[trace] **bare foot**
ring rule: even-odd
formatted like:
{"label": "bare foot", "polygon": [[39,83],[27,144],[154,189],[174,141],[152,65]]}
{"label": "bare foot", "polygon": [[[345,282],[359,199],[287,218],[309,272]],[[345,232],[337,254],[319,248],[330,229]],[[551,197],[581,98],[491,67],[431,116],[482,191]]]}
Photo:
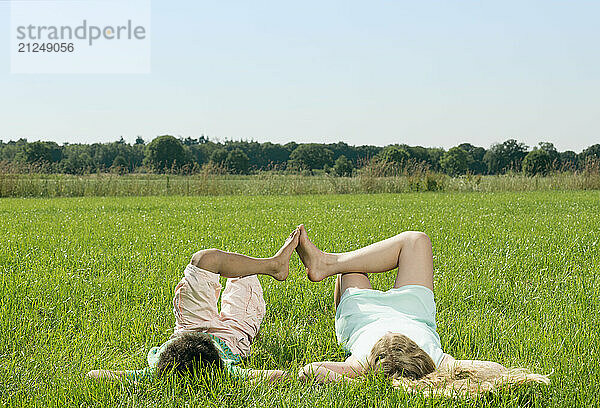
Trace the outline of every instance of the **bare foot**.
{"label": "bare foot", "polygon": [[297,227],[290,235],[286,240],[284,244],[280,249],[272,258],[276,261],[275,266],[275,270],[271,276],[276,279],[280,281],[284,281],[288,277],[289,271],[289,265],[291,256],[298,244],[300,235],[300,231]]}
{"label": "bare foot", "polygon": [[329,276],[326,272],[327,267],[326,260],[326,255],[309,240],[305,227],[304,225],[300,225],[300,239],[296,250],[301,260],[306,268],[308,278],[314,282],[320,281]]}

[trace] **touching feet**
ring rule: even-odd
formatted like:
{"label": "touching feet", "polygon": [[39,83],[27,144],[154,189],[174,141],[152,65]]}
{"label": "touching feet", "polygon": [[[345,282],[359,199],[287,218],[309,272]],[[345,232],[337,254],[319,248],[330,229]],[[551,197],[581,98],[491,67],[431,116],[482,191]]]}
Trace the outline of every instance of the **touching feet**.
{"label": "touching feet", "polygon": [[291,256],[298,244],[300,235],[300,229],[296,228],[290,235],[286,240],[282,247],[279,250],[273,257],[273,259],[275,262],[274,271],[271,276],[276,279],[280,281],[284,281],[288,277],[289,271],[289,265]]}
{"label": "touching feet", "polygon": [[292,232],[278,252],[271,258],[274,262],[271,276],[280,281],[286,280],[289,274],[289,266],[291,255],[295,249],[306,269],[309,280],[316,282],[323,280],[333,273],[330,273],[331,255],[323,252],[312,243],[308,237],[307,232],[303,224],[301,225]]}
{"label": "touching feet", "polygon": [[304,225],[300,225],[299,228],[300,234],[298,246],[295,248],[306,269],[308,277],[311,281],[316,282],[320,281],[329,276],[328,271],[327,255],[313,244],[308,237],[307,232]]}

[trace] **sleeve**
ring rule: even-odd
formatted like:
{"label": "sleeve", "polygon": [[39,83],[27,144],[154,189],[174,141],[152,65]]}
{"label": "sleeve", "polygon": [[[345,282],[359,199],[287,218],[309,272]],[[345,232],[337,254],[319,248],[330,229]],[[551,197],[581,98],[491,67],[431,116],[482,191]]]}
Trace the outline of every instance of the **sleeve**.
{"label": "sleeve", "polygon": [[233,364],[230,362],[226,362],[225,365],[226,370],[228,374],[234,378],[239,379],[246,379],[251,376],[250,375],[251,370],[238,367],[237,365]]}
{"label": "sleeve", "polygon": [[164,350],[171,342],[170,340],[159,347],[153,347],[149,352],[147,358],[148,366],[153,368],[157,366],[158,364],[159,359],[160,355]]}
{"label": "sleeve", "polygon": [[154,368],[150,367],[146,367],[146,368],[138,370],[125,370],[125,379],[135,382],[147,380],[152,378],[154,374]]}

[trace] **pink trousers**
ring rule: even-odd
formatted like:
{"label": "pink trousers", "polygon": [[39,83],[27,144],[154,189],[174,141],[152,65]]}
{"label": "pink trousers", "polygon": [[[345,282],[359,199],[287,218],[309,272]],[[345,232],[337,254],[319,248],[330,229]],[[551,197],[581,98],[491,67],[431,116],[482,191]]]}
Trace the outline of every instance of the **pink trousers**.
{"label": "pink trousers", "polygon": [[218,337],[226,343],[234,353],[248,357],[253,339],[257,334],[266,311],[266,306],[263,296],[263,291],[257,276],[228,279],[221,298],[221,311],[219,312],[217,304],[222,287],[219,281],[219,275],[190,264],[184,269],[184,276],[175,289],[173,304],[176,321],[174,335],[187,331],[202,331]]}

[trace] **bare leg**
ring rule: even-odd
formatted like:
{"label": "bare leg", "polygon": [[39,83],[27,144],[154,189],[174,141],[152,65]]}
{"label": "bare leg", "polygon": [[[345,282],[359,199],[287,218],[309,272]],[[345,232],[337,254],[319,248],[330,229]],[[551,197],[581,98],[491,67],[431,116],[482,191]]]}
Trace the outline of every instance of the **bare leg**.
{"label": "bare leg", "polygon": [[368,289],[372,289],[372,286],[368,278],[366,273],[346,273],[338,275],[335,283],[334,298],[334,302],[336,309],[339,304],[341,297],[345,290],[351,287],[357,288]]}
{"label": "bare leg", "polygon": [[319,281],[335,274],[362,273],[377,273],[389,271],[398,268],[398,273],[394,284],[395,288],[405,285],[412,284],[422,285],[433,290],[433,260],[431,242],[428,236],[421,232],[408,231],[357,250],[338,254],[324,252],[317,248],[309,239],[304,226],[300,226],[300,240],[296,249],[302,261],[306,267],[309,279],[313,281]]}
{"label": "bare leg", "polygon": [[[284,244],[274,256],[269,258],[254,258],[238,254],[215,249],[201,250],[193,255],[190,263],[197,267],[228,278],[235,278],[261,274],[268,275],[279,280],[285,280],[289,273],[289,264],[291,256],[299,241],[300,231],[298,227],[287,239]],[[126,371],[104,370],[92,370],[87,373],[88,378],[103,380],[123,380],[126,376]],[[256,290],[260,290],[260,299],[257,298],[253,305],[257,315],[247,321],[243,322],[249,325],[253,323],[257,331],[264,314],[264,300],[262,300],[262,290],[259,283]],[[268,379],[274,379],[282,375],[280,371],[275,370],[265,372]],[[234,303],[225,299],[225,309],[230,311],[229,315],[234,314],[227,307]],[[251,375],[260,375],[262,371],[256,371]],[[247,285],[251,283],[247,281],[243,283]],[[251,331],[245,326],[246,332]],[[215,298],[215,311],[217,306]],[[235,279],[232,281],[238,281],[239,286],[239,280]]]}
{"label": "bare leg", "polygon": [[270,276],[278,280],[282,281],[287,278],[289,271],[289,264],[291,256],[299,241],[300,232],[298,228],[287,238],[284,244],[274,256],[269,258],[255,258],[235,253],[214,249],[201,250],[193,255],[190,263],[199,268],[204,269],[228,278],[242,277],[261,274]]}

